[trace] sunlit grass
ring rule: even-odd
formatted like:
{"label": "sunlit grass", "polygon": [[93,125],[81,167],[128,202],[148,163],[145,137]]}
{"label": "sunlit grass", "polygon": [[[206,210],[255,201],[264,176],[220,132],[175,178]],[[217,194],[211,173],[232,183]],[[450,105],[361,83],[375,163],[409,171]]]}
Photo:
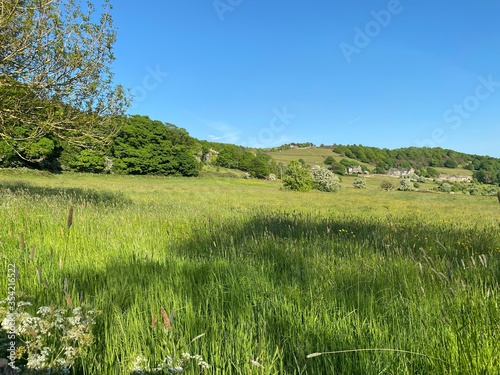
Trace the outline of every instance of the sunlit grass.
{"label": "sunlit grass", "polygon": [[[74,368],[75,373],[102,374],[130,374],[138,355],[158,364],[167,356],[180,359],[183,352],[201,355],[211,365],[208,374],[414,374],[499,373],[500,365],[499,259],[500,255],[499,210],[497,198],[433,193],[385,192],[367,179],[368,189],[343,188],[338,194],[279,191],[280,183],[254,180],[205,178],[194,179],[120,176],[65,175],[49,176],[31,174],[12,176],[0,174],[0,239],[3,264],[15,263],[20,271],[15,291],[38,306],[66,306],[64,283],[75,304],[84,303],[101,312],[96,321],[95,342],[87,356]],[[174,312],[170,330],[164,329],[160,308]],[[190,364],[184,373],[199,373],[199,367]],[[69,207],[74,207],[72,226],[68,228]],[[0,290],[7,290],[7,277],[0,279]],[[309,353],[336,352],[308,358]],[[158,324],[151,328],[155,316]]]}

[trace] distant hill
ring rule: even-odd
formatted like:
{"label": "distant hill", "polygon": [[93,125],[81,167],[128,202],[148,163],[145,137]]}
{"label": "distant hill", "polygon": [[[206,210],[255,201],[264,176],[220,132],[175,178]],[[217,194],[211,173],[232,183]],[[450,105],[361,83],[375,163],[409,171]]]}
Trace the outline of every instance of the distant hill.
{"label": "distant hill", "polygon": [[392,150],[360,145],[335,145],[318,147],[312,146],[300,147],[294,143],[267,150],[269,154],[277,163],[281,162],[285,164],[292,160],[302,159],[305,163],[312,165],[323,165],[330,155],[335,162],[328,164],[334,167],[341,168],[338,164],[345,166],[349,164],[361,166],[372,173],[382,174],[393,168],[414,168],[417,174],[427,177],[434,177],[440,174],[453,175],[472,176],[480,182],[491,184],[500,184],[500,159],[487,156],[473,155],[442,148],[415,147],[401,148]]}

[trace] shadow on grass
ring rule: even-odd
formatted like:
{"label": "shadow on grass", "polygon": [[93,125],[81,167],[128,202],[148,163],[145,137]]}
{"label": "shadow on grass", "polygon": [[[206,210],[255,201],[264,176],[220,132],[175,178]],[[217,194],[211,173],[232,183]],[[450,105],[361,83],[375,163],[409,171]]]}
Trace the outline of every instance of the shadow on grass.
{"label": "shadow on grass", "polygon": [[122,192],[116,192],[100,190],[77,188],[63,188],[47,187],[35,185],[22,181],[0,181],[0,193],[10,193],[19,196],[26,196],[38,199],[43,198],[51,198],[62,199],[77,204],[84,204],[84,203],[109,205],[110,206],[118,206],[132,203],[131,200],[125,196]]}
{"label": "shadow on grass", "polygon": [[[498,240],[496,232],[477,232],[439,227],[422,226],[418,223],[395,222],[390,218],[386,221],[318,218],[299,214],[255,214],[245,222],[202,223],[186,241],[165,246],[163,255],[150,258],[148,249],[122,257],[102,270],[82,269],[62,275],[62,279],[67,277],[76,292],[83,292],[86,302],[92,303],[94,299],[109,301],[103,314],[109,321],[101,326],[100,331],[110,324],[114,313],[124,314],[136,304],[140,296],[145,296],[144,309],[148,310],[151,297],[167,309],[180,307],[172,304],[191,304],[196,315],[183,323],[194,331],[206,333],[205,340],[224,349],[219,352],[233,353],[234,357],[218,370],[222,373],[245,373],[245,358],[259,353],[235,353],[234,323],[245,329],[257,342],[264,341],[269,354],[280,347],[284,373],[298,373],[298,369],[307,369],[304,374],[334,373],[343,374],[366,373],[367,368],[396,369],[405,361],[414,373],[433,373],[435,369],[425,357],[407,357],[384,355],[377,357],[353,353],[342,356],[322,357],[322,361],[306,359],[306,355],[324,349],[350,349],[382,344],[390,347],[391,340],[377,343],[367,323],[350,321],[345,336],[332,336],[332,328],[306,321],[314,318],[308,310],[313,306],[333,315],[339,310],[384,313],[384,303],[374,307],[374,300],[383,297],[383,303],[395,296],[404,295],[404,285],[394,285],[394,274],[387,276],[391,265],[377,264],[372,269],[364,268],[360,259],[378,254],[382,261],[391,262],[396,258],[424,263],[425,255],[418,249],[429,245],[424,238],[438,238],[444,247],[437,246],[433,254],[435,258],[448,258],[450,267],[460,267],[460,258],[469,259],[472,252],[490,254]],[[451,251],[454,240],[468,237],[480,236],[481,249]],[[321,262],[336,253],[341,261],[351,262],[351,268],[333,267]],[[96,341],[100,353],[106,353],[106,340],[102,334]],[[140,319],[144,319],[144,327],[148,327],[151,314],[149,310]],[[418,273],[416,266],[414,271],[399,269],[401,275]],[[61,294],[63,280],[60,285],[53,288],[53,292]],[[183,321],[182,312],[178,312],[178,321]],[[215,362],[208,351],[208,362]],[[262,326],[262,331],[252,332]]]}

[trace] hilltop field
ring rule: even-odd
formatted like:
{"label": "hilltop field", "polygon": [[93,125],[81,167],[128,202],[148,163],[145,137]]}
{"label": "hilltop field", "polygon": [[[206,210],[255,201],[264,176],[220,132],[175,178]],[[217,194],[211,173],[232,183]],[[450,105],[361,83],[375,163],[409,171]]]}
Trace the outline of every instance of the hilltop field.
{"label": "hilltop field", "polygon": [[[304,160],[306,164],[323,166],[325,159],[330,156],[333,157],[336,162],[340,162],[343,158],[352,161],[353,165],[360,165],[365,166],[371,170],[374,166],[367,163],[341,155],[338,153],[332,151],[331,147],[305,147],[301,148],[291,148],[283,150],[273,151],[267,152],[275,161],[279,163],[287,164],[291,161],[300,159]],[[454,169],[439,167],[434,167],[441,175],[449,175],[472,176],[472,171],[464,168],[454,168]]]}
{"label": "hilltop field", "polygon": [[[500,207],[496,197],[456,194],[390,191],[379,190],[381,176],[367,178],[367,189],[353,189],[351,176],[343,176],[343,188],[334,193],[284,191],[278,181],[214,177],[178,178],[65,173],[57,175],[37,171],[5,170],[0,171],[0,251],[4,270],[16,265],[15,300],[32,302],[22,311],[46,319],[65,309],[83,308],[73,314],[94,311],[91,320],[73,319],[71,327],[95,322],[84,335],[88,348],[80,350],[70,369],[75,374],[151,374],[160,363],[188,374],[500,374],[500,230]],[[30,341],[43,340],[44,352],[35,358],[39,363],[68,359],[68,341],[20,331],[16,346],[25,365]],[[308,155],[279,154],[285,157],[301,158],[312,164],[322,155]],[[7,277],[1,277],[0,288],[6,292],[12,281]],[[6,335],[0,343],[9,345]]]}

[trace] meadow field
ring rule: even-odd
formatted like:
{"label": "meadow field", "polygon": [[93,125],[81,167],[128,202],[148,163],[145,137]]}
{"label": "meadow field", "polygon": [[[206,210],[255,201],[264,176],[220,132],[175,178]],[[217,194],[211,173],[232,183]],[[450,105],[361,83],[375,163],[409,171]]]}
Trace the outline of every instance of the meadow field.
{"label": "meadow field", "polygon": [[[11,295],[9,269],[16,265],[14,302],[29,302],[33,305],[18,307],[32,316],[44,317],[73,315],[71,327],[94,321],[80,332],[90,346],[81,349],[70,371],[75,374],[149,374],[164,362],[163,373],[209,374],[500,374],[500,207],[496,197],[423,192],[381,191],[378,181],[367,179],[368,189],[353,189],[348,177],[344,179],[344,187],[337,193],[280,191],[280,182],[233,178],[176,178],[75,174],[54,175],[38,172],[20,172],[0,170],[0,253],[4,272],[0,279],[0,299]],[[57,363],[68,356],[68,342],[51,335],[37,348],[31,345],[32,361]],[[28,354],[22,350],[41,338],[32,328],[26,328],[27,339],[19,333],[15,346],[25,365]],[[7,357],[4,331],[1,357]]]}

